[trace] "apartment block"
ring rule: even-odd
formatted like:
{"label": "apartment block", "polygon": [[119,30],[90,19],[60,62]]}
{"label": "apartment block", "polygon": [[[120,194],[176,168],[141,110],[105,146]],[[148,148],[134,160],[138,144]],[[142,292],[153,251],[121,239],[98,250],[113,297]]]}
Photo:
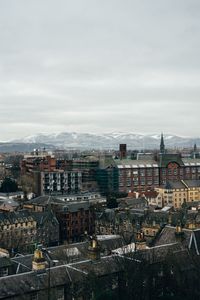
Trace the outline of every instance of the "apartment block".
{"label": "apartment block", "polygon": [[77,193],[81,191],[82,187],[82,172],[65,171],[61,170],[57,170],[53,172],[34,172],[35,192],[37,195],[41,195],[53,193]]}

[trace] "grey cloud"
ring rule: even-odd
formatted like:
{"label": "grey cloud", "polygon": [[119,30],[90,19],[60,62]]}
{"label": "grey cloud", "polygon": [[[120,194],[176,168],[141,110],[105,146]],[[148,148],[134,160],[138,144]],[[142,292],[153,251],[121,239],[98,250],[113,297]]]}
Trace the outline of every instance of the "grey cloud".
{"label": "grey cloud", "polygon": [[178,134],[198,135],[198,119],[200,88],[200,62],[199,58],[200,46],[199,36],[200,32],[200,4],[198,0],[170,0],[166,1],[154,0],[143,0],[139,1],[127,0],[123,2],[119,0],[102,1],[86,0],[68,1],[34,0],[28,1],[22,0],[16,1],[9,0],[0,2],[0,37],[1,41],[0,52],[0,121],[2,129],[2,139],[12,138],[43,131],[47,132],[64,130],[107,132],[112,130],[127,131],[133,129],[137,132],[157,132],[161,130]]}

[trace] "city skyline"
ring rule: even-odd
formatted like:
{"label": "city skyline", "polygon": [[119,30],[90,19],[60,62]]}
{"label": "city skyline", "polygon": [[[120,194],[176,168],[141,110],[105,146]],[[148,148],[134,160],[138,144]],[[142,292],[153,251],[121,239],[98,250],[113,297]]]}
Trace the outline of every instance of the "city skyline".
{"label": "city skyline", "polygon": [[162,2],[157,0],[152,3],[146,0],[138,2],[128,0],[124,3],[115,0],[96,2],[87,0],[74,2],[58,1],[23,1],[17,2],[9,0],[0,4],[0,16],[1,20],[0,33],[1,38],[0,57],[0,98],[1,108],[0,112],[1,134],[0,140],[10,140],[36,134],[40,132],[50,133],[57,132],[85,132],[100,133],[117,131],[149,134],[163,132],[184,136],[198,137],[200,81],[199,42],[200,25],[199,21],[200,5],[198,1],[172,1]]}

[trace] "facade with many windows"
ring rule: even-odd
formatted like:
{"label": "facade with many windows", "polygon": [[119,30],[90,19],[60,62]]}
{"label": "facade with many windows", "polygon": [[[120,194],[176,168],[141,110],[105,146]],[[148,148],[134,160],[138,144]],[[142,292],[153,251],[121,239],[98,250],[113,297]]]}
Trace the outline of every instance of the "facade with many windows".
{"label": "facade with many windows", "polygon": [[82,187],[82,172],[78,171],[66,171],[58,170],[54,172],[35,172],[35,178],[36,188],[35,190],[36,194],[40,195],[49,194],[53,192],[58,193],[77,193],[81,191]]}
{"label": "facade with many windows", "polygon": [[156,189],[162,199],[162,202],[163,206],[168,205],[173,205],[174,208],[180,208],[184,204],[182,203],[198,201],[200,200],[200,180],[182,180],[180,181],[170,181],[164,186],[162,186]]}
{"label": "facade with many windows", "polygon": [[146,190],[153,189],[161,185],[165,185],[168,181],[189,180],[196,180],[200,179],[200,159],[182,159],[177,155],[172,155],[166,154],[167,159],[166,160],[163,153],[158,160],[147,161],[133,160],[128,159],[124,160],[115,160],[116,166],[118,170],[118,181],[119,191],[122,192],[144,191]]}

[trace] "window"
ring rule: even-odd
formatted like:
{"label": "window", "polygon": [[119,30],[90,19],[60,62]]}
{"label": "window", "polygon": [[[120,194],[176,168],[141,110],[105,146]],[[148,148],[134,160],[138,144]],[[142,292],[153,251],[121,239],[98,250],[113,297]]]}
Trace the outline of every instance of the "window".
{"label": "window", "polygon": [[186,173],[190,173],[190,168],[188,167],[186,167],[185,171],[186,169]]}
{"label": "window", "polygon": [[193,166],[192,171],[193,174],[196,173],[196,168],[194,167]]}
{"label": "window", "polygon": [[178,173],[178,169],[176,167],[174,170],[174,175],[177,175]]}
{"label": "window", "polygon": [[145,176],[145,171],[146,170],[142,169],[140,171],[140,176]]}
{"label": "window", "polygon": [[154,169],[154,175],[158,175],[159,172],[158,169]]}
{"label": "window", "polygon": [[168,169],[168,175],[172,175],[172,170],[170,169]]}
{"label": "window", "polygon": [[152,176],[152,169],[147,169],[147,176]]}

